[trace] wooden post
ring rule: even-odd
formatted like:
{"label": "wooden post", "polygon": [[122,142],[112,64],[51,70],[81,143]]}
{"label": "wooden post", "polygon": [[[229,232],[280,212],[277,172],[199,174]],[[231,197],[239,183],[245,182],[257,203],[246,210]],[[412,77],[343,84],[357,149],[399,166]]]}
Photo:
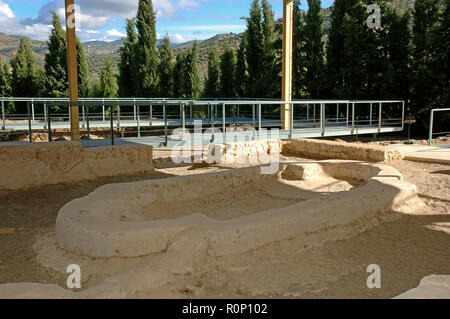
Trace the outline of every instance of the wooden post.
{"label": "wooden post", "polygon": [[[282,100],[291,102],[292,98],[292,51],[293,47],[292,43],[293,31],[293,0],[283,0],[283,44],[282,67]],[[290,130],[290,111],[291,109],[289,104],[284,104],[286,105],[282,105],[282,130]]]}
{"label": "wooden post", "polygon": [[68,72],[69,99],[71,104],[69,112],[70,114],[71,139],[76,141],[80,139],[79,118],[78,93],[77,59],[75,25],[75,13],[74,0],[65,0],[66,20],[67,44]]}

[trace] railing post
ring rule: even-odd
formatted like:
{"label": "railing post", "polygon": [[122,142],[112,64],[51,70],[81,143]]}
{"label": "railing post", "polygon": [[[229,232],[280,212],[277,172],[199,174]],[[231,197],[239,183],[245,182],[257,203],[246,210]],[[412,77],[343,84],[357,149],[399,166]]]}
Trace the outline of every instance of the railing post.
{"label": "railing post", "polygon": [[5,108],[4,101],[3,99],[1,103],[2,113],[2,129],[5,130],[6,130],[6,123]]}
{"label": "railing post", "polygon": [[212,104],[211,107],[211,133],[212,131],[211,143],[213,142],[215,137],[214,130],[214,121],[215,121],[213,109]]}
{"label": "railing post", "polygon": [[313,104],[313,128],[315,128],[316,118],[316,104]]}
{"label": "railing post", "polygon": [[306,124],[308,124],[309,120],[309,111],[310,105],[309,104],[305,105],[307,106],[306,111]]}
{"label": "railing post", "polygon": [[225,103],[222,103],[222,129],[224,135],[226,131],[226,107]]}
{"label": "railing post", "polygon": [[194,120],[193,119],[193,111],[192,102],[190,102],[189,107],[190,121]]}
{"label": "railing post", "polygon": [[43,104],[44,118],[44,129],[47,129],[47,109],[45,101]]}
{"label": "railing post", "polygon": [[294,105],[291,101],[290,104],[290,122],[289,135],[289,139],[291,139],[293,138],[294,120]]}
{"label": "railing post", "polygon": [[102,119],[104,123],[105,121],[105,99],[102,99]]}
{"label": "railing post", "polygon": [[262,107],[260,103],[258,106],[258,117],[259,127],[259,131],[263,130],[262,129]]}
{"label": "railing post", "polygon": [[347,101],[346,112],[346,126],[348,126],[349,122],[349,104]]}
{"label": "railing post", "polygon": [[325,134],[325,126],[326,114],[325,116],[326,111],[325,107],[325,103],[321,103],[321,107],[322,121],[321,120],[322,126],[322,134],[320,135],[324,136]]}
{"label": "railing post", "polygon": [[[86,108],[86,112],[87,126],[86,124],[87,132],[87,139],[90,140],[90,119],[89,104],[88,104]],[[83,103],[84,105],[84,102]]]}
{"label": "railing post", "polygon": [[35,121],[35,116],[34,103],[34,99],[32,99],[31,107],[32,109],[32,120]]}
{"label": "railing post", "polygon": [[186,124],[185,119],[186,121],[185,116],[185,107],[184,103],[180,103],[180,105],[182,116],[182,130],[184,135],[185,133]]}
{"label": "railing post", "polygon": [[134,121],[138,120],[137,119],[136,114],[136,99],[134,99],[134,107],[133,111],[134,115]]}
{"label": "railing post", "polygon": [[111,142],[113,146],[115,144],[114,133],[113,115],[113,110],[112,105],[109,105],[110,115],[110,122],[111,138]]}
{"label": "railing post", "polygon": [[[121,116],[120,103],[118,106],[118,121],[117,125],[118,123],[118,128],[120,128],[121,124]],[[89,109],[89,106],[88,107]]]}
{"label": "railing post", "polygon": [[47,120],[48,125],[47,123],[48,132],[48,141],[50,142],[52,141],[51,128],[51,116],[49,107],[44,102],[44,109],[47,115]]}
{"label": "railing post", "polygon": [[380,102],[379,105],[379,118],[378,129],[378,133],[382,132],[381,131],[382,119],[382,102]]}
{"label": "railing post", "polygon": [[369,122],[369,126],[372,126],[373,108],[373,104],[371,101],[370,105],[370,109]]}
{"label": "railing post", "polygon": [[152,127],[153,123],[153,106],[151,103],[150,108],[150,127]]}
{"label": "railing post", "polygon": [[432,146],[433,127],[434,117],[434,110],[431,110],[430,119],[429,137],[429,146]]}
{"label": "railing post", "polygon": [[402,131],[403,131],[405,123],[405,101],[403,101],[402,104]]}
{"label": "railing post", "polygon": [[339,123],[339,110],[340,106],[338,102],[337,106],[337,110],[336,123]]}
{"label": "railing post", "polygon": [[355,128],[355,104],[356,103],[352,102],[352,128],[351,133],[354,134]]}
{"label": "railing post", "polygon": [[139,138],[141,137],[140,122],[140,105],[135,106],[137,107],[137,115],[136,119],[137,123],[137,137]]}
{"label": "railing post", "polygon": [[30,102],[27,102],[27,109],[28,121],[29,135],[29,139],[30,143],[34,142],[32,140],[32,132],[31,117]]}
{"label": "railing post", "polygon": [[85,106],[83,101],[82,104],[82,128],[85,128],[86,124],[85,113]]}
{"label": "railing post", "polygon": [[164,144],[167,148],[168,144],[168,125],[167,118],[166,101],[164,101],[163,104],[163,108],[164,126],[165,140]]}
{"label": "railing post", "polygon": [[255,108],[255,104],[253,104],[252,107],[252,126],[255,127],[256,125],[256,119]]}

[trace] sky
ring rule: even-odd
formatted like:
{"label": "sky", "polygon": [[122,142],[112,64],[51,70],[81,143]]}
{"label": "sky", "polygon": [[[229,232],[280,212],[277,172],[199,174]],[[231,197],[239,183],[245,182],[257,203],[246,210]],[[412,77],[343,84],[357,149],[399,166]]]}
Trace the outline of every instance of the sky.
{"label": "sky", "polygon": [[[233,32],[238,34],[246,29],[245,22],[241,18],[249,15],[250,0],[153,0],[154,9],[157,15],[156,29],[159,37],[168,34],[172,43],[180,43],[196,39],[201,40],[209,38],[217,34]],[[125,36],[125,19],[135,17],[139,0],[75,0],[77,15],[77,33],[82,42],[93,41],[113,41]],[[41,0],[0,0],[0,32],[10,35],[22,35],[38,40],[47,40],[50,29],[51,19],[50,11],[54,10],[63,20],[64,14],[64,0],[45,1]],[[283,0],[269,0],[277,18],[282,17],[282,6]],[[332,4],[333,0],[322,0],[322,7],[328,7]],[[302,0],[301,4],[304,9],[306,0]]]}

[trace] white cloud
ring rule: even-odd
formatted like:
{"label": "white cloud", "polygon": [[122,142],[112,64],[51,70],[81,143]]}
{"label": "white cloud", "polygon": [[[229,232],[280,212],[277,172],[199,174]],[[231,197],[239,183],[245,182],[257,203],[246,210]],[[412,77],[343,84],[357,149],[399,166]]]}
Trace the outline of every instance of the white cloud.
{"label": "white cloud", "polygon": [[107,34],[112,37],[117,37],[121,38],[126,37],[126,34],[120,32],[116,29],[114,29],[106,31]]}
{"label": "white cloud", "polygon": [[5,16],[8,18],[15,18],[15,14],[13,12],[10,8],[8,4],[4,3],[1,0],[0,2],[0,16],[4,15]]}

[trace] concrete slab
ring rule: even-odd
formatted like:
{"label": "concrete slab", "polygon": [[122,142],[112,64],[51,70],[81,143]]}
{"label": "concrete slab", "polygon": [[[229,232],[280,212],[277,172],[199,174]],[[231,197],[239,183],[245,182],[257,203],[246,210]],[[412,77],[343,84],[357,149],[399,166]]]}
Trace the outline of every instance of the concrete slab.
{"label": "concrete slab", "polygon": [[410,145],[396,144],[392,146],[398,149],[404,153],[406,160],[421,162],[428,162],[433,163],[446,164],[450,165],[450,144],[431,146],[418,146]]}

